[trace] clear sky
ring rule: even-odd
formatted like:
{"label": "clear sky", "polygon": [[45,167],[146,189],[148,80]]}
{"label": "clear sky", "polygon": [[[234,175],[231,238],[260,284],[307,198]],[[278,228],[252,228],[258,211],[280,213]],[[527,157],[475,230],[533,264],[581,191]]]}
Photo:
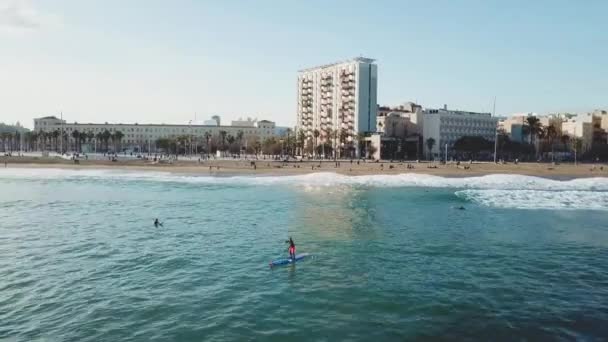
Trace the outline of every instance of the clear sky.
{"label": "clear sky", "polygon": [[280,125],[295,125],[297,69],[360,56],[377,58],[379,72],[378,99],[380,104],[393,105],[414,99],[426,107],[438,107],[446,103],[449,107],[474,111],[492,111],[493,96],[497,96],[497,115],[519,112],[584,111],[608,106],[608,0],[456,1],[260,0],[252,1],[138,0],[0,0],[0,121],[12,123],[18,120],[30,128],[34,117],[62,113],[67,121],[96,122],[185,123],[196,115],[201,120],[218,113],[225,120],[248,116],[274,120]]}

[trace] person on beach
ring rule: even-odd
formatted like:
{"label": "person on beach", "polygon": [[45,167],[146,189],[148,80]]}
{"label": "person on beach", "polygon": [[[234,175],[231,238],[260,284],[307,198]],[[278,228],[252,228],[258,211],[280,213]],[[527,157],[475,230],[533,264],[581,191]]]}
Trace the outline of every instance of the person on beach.
{"label": "person on beach", "polygon": [[291,237],[285,242],[290,244],[289,249],[289,253],[290,259],[294,260],[295,262],[296,253],[296,249],[295,244],[292,238]]}

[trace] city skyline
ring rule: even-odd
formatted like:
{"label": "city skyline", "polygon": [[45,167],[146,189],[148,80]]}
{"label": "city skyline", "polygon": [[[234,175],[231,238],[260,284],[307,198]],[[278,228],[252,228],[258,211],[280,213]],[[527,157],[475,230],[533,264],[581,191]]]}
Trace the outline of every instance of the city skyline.
{"label": "city skyline", "polygon": [[217,114],[227,121],[248,116],[271,120],[282,126],[294,126],[296,122],[296,76],[299,69],[363,55],[376,59],[378,66],[378,105],[395,105],[407,101],[415,101],[427,107],[441,107],[445,102],[451,108],[491,113],[493,98],[497,96],[497,115],[525,112],[589,111],[607,107],[608,79],[605,57],[608,53],[607,34],[601,27],[602,14],[608,9],[608,4],[600,2],[572,3],[564,1],[527,3],[522,1],[509,3],[466,1],[458,4],[385,1],[378,7],[363,2],[251,3],[240,2],[204,3],[185,1],[169,4],[159,1],[134,2],[102,1],[82,2],[63,0],[53,2],[9,0],[0,2],[0,104],[0,121],[11,123],[18,121],[31,129],[35,117],[64,114],[66,120],[82,122],[113,122],[182,123],[194,119],[195,112],[201,121]]}

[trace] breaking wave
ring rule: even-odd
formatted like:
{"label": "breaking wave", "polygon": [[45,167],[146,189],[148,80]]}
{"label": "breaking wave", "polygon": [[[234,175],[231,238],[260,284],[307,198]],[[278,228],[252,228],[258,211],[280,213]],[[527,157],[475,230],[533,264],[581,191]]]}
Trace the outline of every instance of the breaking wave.
{"label": "breaking wave", "polygon": [[276,176],[240,176],[224,177],[148,171],[112,170],[95,169],[83,170],[73,170],[45,168],[10,168],[0,170],[0,179],[51,180],[87,179],[137,181],[175,182],[226,185],[249,185],[253,186],[264,185],[340,186],[393,187],[423,187],[446,188],[515,190],[519,189],[556,191],[565,190],[608,191],[608,178],[599,177],[595,178],[580,178],[568,180],[558,180],[531,176],[498,174],[475,177],[464,177],[460,178],[411,173],[407,173],[395,175],[373,175],[349,176],[326,172],[298,175]]}
{"label": "breaking wave", "polygon": [[455,178],[421,174],[407,173],[396,175],[375,175],[349,176],[332,173],[314,173],[302,175],[274,176],[240,176],[224,177],[151,171],[111,170],[96,169],[78,170],[31,168],[0,169],[0,180],[19,180],[42,181],[54,180],[65,181],[79,180],[83,181],[140,182],[168,182],[220,186],[283,186],[308,188],[339,187],[406,187],[453,188],[457,197],[482,205],[501,208],[544,209],[575,209],[608,210],[608,178],[580,178],[568,180],[558,180],[531,176],[498,174],[474,177]]}

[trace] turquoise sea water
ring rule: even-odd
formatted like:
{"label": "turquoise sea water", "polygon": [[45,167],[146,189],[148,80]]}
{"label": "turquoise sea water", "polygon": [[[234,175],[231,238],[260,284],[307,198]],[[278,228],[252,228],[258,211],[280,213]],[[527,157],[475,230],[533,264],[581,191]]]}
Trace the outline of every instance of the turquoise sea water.
{"label": "turquoise sea water", "polygon": [[[23,341],[299,341],[452,339],[498,340],[600,340],[608,337],[608,179],[585,179],[560,181],[521,176],[489,176],[478,178],[446,178],[418,175],[345,177],[329,174],[283,177],[235,177],[221,178],[121,171],[81,171],[2,169],[0,173],[0,339]],[[299,251],[313,254],[313,258],[294,265],[269,269],[268,261],[287,255],[285,240],[292,235]],[[165,224],[157,229],[152,223],[156,216]]]}

